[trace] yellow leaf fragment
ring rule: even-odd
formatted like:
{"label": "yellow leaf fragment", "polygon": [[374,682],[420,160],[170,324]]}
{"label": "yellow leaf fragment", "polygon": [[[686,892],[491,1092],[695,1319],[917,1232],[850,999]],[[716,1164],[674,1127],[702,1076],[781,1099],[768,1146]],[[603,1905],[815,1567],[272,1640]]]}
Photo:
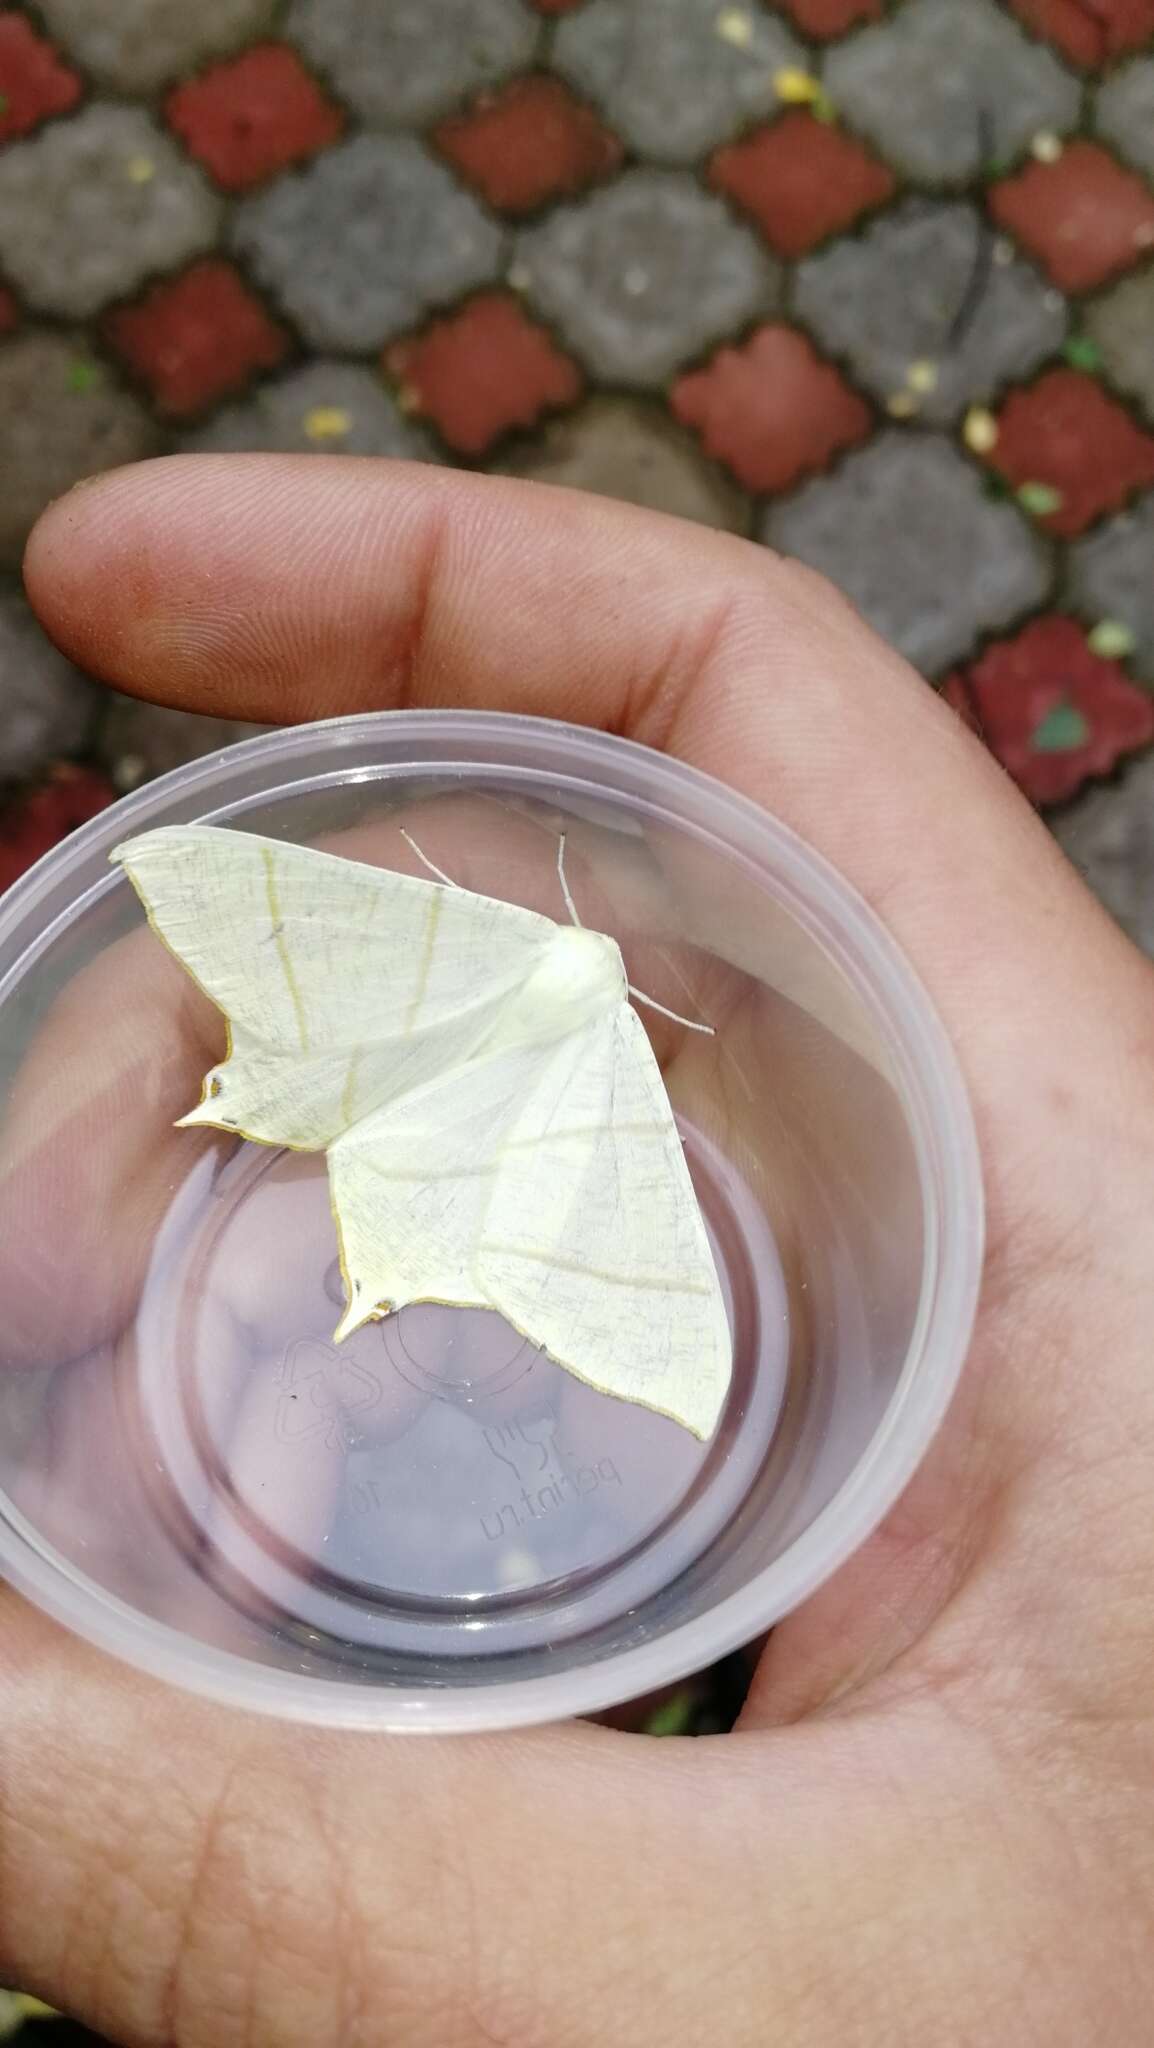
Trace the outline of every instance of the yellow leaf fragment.
{"label": "yellow leaf fragment", "polygon": [[1132,653],[1136,643],[1135,636],[1130,627],[1120,620],[1107,618],[1098,622],[1088,634],[1087,643],[1093,653],[1104,659],[1121,659]]}
{"label": "yellow leaf fragment", "polygon": [[965,444],[972,452],[982,455],[990,452],[997,443],[999,432],[996,420],[988,408],[973,406],[967,412],[963,426],[963,437]]}
{"label": "yellow leaf fragment", "polygon": [[786,104],[801,105],[811,105],[823,97],[823,89],[818,79],[800,67],[782,67],[775,73],[773,84],[778,98]]}
{"label": "yellow leaf fragment", "polygon": [[752,18],[744,9],[736,7],[725,7],[717,15],[715,26],[718,36],[735,47],[743,49],[749,48],[752,44],[754,31]]}
{"label": "yellow leaf fragment", "polygon": [[349,433],[353,424],[353,416],[347,409],[334,406],[316,406],[304,415],[303,428],[308,438],[316,443],[340,439]]}

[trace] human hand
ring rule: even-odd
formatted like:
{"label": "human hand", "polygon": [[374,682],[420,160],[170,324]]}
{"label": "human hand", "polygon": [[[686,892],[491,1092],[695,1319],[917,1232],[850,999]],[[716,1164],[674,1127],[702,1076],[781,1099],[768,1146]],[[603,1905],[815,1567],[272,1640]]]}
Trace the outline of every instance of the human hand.
{"label": "human hand", "polygon": [[[308,718],[402,702],[498,706],[602,724],[678,754],[763,802],[829,856],[873,903],[915,963],[956,1039],[977,1114],[988,1181],[990,1247],[981,1318],[961,1395],[922,1474],[868,1548],[770,1641],[737,1732],[712,1742],[660,1743],[587,1726],[433,1743],[281,1727],[199,1703],[119,1670],[6,1595],[0,1733],[0,1971],[127,2042],[452,2044],[726,2041],[848,2048],[1146,2039],[1145,1939],[1154,1898],[1149,1682],[1154,1664],[1154,1385],[1145,1363],[1153,1242],[1144,1186],[1153,1130],[1149,969],[1092,902],[1020,799],[951,715],[818,579],[745,544],[566,494],[387,464],[275,459],[182,461],[122,472],[62,499],[36,530],[26,567],[33,602],[69,654],[124,689],[247,719]],[[186,1088],[188,1055],[156,1086]]]}

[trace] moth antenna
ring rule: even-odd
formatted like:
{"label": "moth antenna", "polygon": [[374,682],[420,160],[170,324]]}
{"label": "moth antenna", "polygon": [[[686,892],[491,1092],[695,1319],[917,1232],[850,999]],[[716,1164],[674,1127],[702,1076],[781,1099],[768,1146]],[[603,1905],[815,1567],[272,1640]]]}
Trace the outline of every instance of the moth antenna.
{"label": "moth antenna", "polygon": [[424,853],[410,833],[404,828],[399,828],[402,836],[424,866],[439,880],[450,888],[460,888],[458,884],[438,867]]}
{"label": "moth antenna", "polygon": [[561,833],[558,838],[557,859],[557,873],[563,897],[573,925],[579,929],[583,929],[568,883],[564,866],[564,857],[566,842],[566,833]]}
{"label": "moth antenna", "polygon": [[687,1028],[706,1035],[716,1035],[714,1027],[708,1024],[689,1019],[677,1013],[639,991],[632,984],[628,984],[628,992],[634,1000],[675,1022]]}

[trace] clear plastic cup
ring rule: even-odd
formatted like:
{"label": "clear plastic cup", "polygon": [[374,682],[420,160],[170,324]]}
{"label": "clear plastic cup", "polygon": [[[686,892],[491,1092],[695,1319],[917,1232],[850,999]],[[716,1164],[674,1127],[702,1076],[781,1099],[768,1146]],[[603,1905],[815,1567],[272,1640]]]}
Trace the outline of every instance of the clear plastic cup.
{"label": "clear plastic cup", "polygon": [[[0,1570],[31,1599],[81,1635],[154,1674],[230,1703],[324,1723],[386,1729],[481,1730],[595,1711],[680,1678],[758,1635],[811,1594],[872,1531],[910,1478],[950,1399],[970,1336],[982,1254],[981,1184],[971,1118],[951,1047],[917,979],[860,898],[790,831],[725,787],[649,750],[558,722],[432,711],[373,715],[276,732],[175,772],[113,807],[44,860],[0,903]],[[555,875],[558,832],[583,921],[619,939],[632,981],[668,1007],[716,1024],[711,1039],[647,1013],[722,1277],[734,1335],[733,1387],[712,1440],[586,1387],[488,1311],[415,1305],[333,1346],[342,1293],[323,1159],[172,1127],[224,1046],[221,1020],[155,938],[109,849],[145,828],[205,820],[412,870],[401,824],[455,881],[564,918]]]}

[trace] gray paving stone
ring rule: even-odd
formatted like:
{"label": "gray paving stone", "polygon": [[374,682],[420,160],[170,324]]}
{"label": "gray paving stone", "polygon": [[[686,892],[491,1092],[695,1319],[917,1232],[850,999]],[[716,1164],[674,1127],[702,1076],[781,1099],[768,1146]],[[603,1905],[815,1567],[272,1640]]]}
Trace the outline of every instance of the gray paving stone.
{"label": "gray paving stone", "polygon": [[271,730],[269,726],[192,714],[101,691],[103,710],[97,730],[95,752],[116,786],[123,792],[196,759]]}
{"label": "gray paving stone", "polygon": [[733,221],[721,201],[704,193],[688,175],[638,168],[584,202],[560,208],[519,237],[511,276],[543,313],[556,322],[593,374],[635,386],[660,386],[673,371],[712,342],[729,335],[754,315],[774,311],[780,297],[780,270],[751,231]]}
{"label": "gray paving stone", "polygon": [[1095,97],[1093,115],[1098,133],[1135,167],[1154,177],[1154,57],[1137,59],[1122,67],[1103,83]]}
{"label": "gray paving stone", "polygon": [[1084,309],[1083,322],[1086,332],[1099,348],[1105,368],[1120,388],[1137,400],[1154,423],[1154,267],[1149,266],[1128,277]]}
{"label": "gray paving stone", "polygon": [[211,58],[223,55],[263,33],[272,23],[277,0],[40,0],[39,11],[52,33],[99,83],[130,93],[148,91]]}
{"label": "gray paving stone", "polygon": [[930,676],[968,653],[981,633],[1006,627],[1045,596],[1049,582],[1049,558],[1013,505],[989,500],[975,471],[946,440],[894,428],[846,460],[834,476],[812,482],[791,500],[771,508],[761,527],[761,539],[822,571],[848,595],[874,627]]}
{"label": "gray paving stone", "polygon": [[195,452],[317,452],[424,459],[433,459],[433,446],[423,430],[402,415],[380,379],[368,369],[342,361],[319,360],[261,387],[249,400],[226,408],[205,427],[185,440],[183,446]]}
{"label": "gray paving stone", "polygon": [[595,492],[607,497],[686,518],[709,526],[744,532],[748,527],[748,502],[704,460],[692,438],[673,424],[664,408],[644,400],[602,398],[551,423],[540,436],[497,467],[495,472]]}
{"label": "gray paving stone", "polygon": [[[777,109],[775,74],[780,68],[804,65],[805,58],[796,40],[754,0],[726,11],[714,0],[592,0],[559,22],[553,49],[552,66],[601,107],[611,125],[639,154],[668,163],[691,163],[753,118]],[[718,25],[731,16],[745,21],[748,40],[723,36]]]}
{"label": "gray paving stone", "polygon": [[94,363],[84,343],[53,333],[31,330],[8,339],[0,349],[0,563],[18,564],[28,532],[44,506],[83,477],[150,454],[157,447],[158,431],[137,402],[102,365]]}
{"label": "gray paving stone", "polygon": [[15,589],[0,586],[0,780],[36,777],[52,760],[79,753],[84,747],[94,721],[98,693],[95,685],[60,654],[47,638],[24,599]]}
{"label": "gray paving stone", "polygon": [[173,269],[214,242],[221,210],[205,179],[141,109],[104,103],[90,106],[73,119],[50,124],[43,133],[0,154],[0,263],[36,308],[70,317],[89,316],[117,297],[128,294],[153,272]]}
{"label": "gray paving stone", "polygon": [[1069,596],[1092,624],[1104,619],[1116,620],[1129,628],[1136,638],[1131,662],[1135,671],[1154,683],[1154,492],[1077,542],[1068,551]]}
{"label": "gray paving stone", "polygon": [[1060,346],[1068,325],[1067,302],[1048,289],[1023,260],[994,264],[986,250],[984,275],[978,268],[982,241],[990,232],[970,203],[911,200],[879,220],[860,237],[844,239],[798,266],[793,307],[828,352],[846,357],[861,381],[881,400],[907,391],[911,365],[928,365],[937,382],[917,395],[918,416],[935,423],[950,423],[969,402],[990,397],[1004,381],[1024,378]]}
{"label": "gray paving stone", "polygon": [[1128,764],[1109,786],[1094,787],[1048,820],[1055,836],[1094,892],[1146,954],[1154,955],[1154,754],[1147,753]]}
{"label": "gray paving stone", "polygon": [[356,352],[374,348],[416,322],[423,313],[494,277],[501,263],[502,231],[412,137],[362,135],[325,153],[305,172],[286,177],[239,207],[233,229],[235,244],[315,349]]}
{"label": "gray paving stone", "polygon": [[498,82],[531,64],[543,24],[520,0],[292,0],[283,31],[367,121],[386,125],[420,123],[444,113],[467,95]]}
{"label": "gray paving stone", "polygon": [[1041,129],[1067,132],[1078,123],[1081,87],[1048,49],[1029,40],[993,0],[909,0],[888,19],[831,50],[822,76],[835,104],[901,171],[928,183],[950,183],[976,174],[987,157],[1012,157]]}

